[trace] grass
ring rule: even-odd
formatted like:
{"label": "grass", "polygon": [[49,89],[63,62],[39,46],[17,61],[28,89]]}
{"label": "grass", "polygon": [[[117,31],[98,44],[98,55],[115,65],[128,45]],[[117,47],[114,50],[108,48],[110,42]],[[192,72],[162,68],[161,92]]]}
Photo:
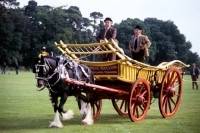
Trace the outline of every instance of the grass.
{"label": "grass", "polygon": [[19,72],[19,75],[15,75],[14,72],[9,72],[12,74],[0,74],[0,133],[47,133],[45,132],[52,133],[56,132],[59,133],[83,133],[81,132],[88,133],[131,133],[135,132],[140,133],[146,132],[145,133],[165,132],[196,133],[200,132],[200,90],[192,90],[191,87],[190,76],[184,76],[183,91],[182,99],[179,108],[174,117],[165,119],[161,115],[159,111],[158,100],[153,103],[145,118],[142,122],[135,123],[130,120],[128,116],[123,117],[118,115],[114,109],[110,100],[103,100],[103,104],[101,114],[95,121],[93,126],[86,126],[80,125],[81,121],[77,104],[74,97],[69,97],[65,105],[65,109],[74,109],[75,115],[73,119],[66,121],[62,121],[64,127],[60,129],[56,128],[48,128],[49,122],[53,120],[54,116],[53,109],[49,100],[48,93],[47,89],[39,92],[36,90],[35,83],[34,74],[30,72]]}

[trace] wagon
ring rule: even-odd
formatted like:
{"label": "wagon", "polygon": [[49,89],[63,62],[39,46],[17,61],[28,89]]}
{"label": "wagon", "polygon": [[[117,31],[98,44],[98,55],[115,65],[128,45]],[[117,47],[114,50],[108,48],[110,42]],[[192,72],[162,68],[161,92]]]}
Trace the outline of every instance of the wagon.
{"label": "wagon", "polygon": [[[181,100],[182,94],[182,76],[180,70],[185,67],[190,67],[179,60],[174,60],[170,62],[163,62],[157,66],[153,66],[136,61],[125,55],[124,54],[122,49],[117,45],[115,41],[108,42],[106,39],[104,43],[78,44],[64,44],[61,40],[59,44],[55,43],[56,46],[66,57],[74,59],[76,62],[83,63],[91,68],[94,74],[95,78],[95,84],[89,84],[77,81],[66,79],[66,82],[79,85],[85,85],[92,88],[93,93],[92,98],[92,106],[93,118],[96,119],[100,114],[101,109],[102,105],[102,99],[111,99],[113,105],[118,114],[124,116],[129,115],[129,117],[132,121],[137,122],[142,120],[146,117],[147,112],[150,108],[151,103],[153,98],[158,98],[158,103],[160,112],[164,118],[172,117],[176,112],[179,106]],[[108,53],[116,53],[118,60],[99,62],[90,60],[89,58]]]}

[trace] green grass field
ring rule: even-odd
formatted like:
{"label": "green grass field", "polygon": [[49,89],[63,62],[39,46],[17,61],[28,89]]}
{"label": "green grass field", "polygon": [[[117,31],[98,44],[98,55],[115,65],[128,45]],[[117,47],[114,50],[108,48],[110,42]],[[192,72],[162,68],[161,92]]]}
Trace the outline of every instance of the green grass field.
{"label": "green grass field", "polygon": [[53,109],[49,100],[48,91],[47,89],[39,92],[36,90],[34,73],[28,72],[19,72],[19,75],[15,75],[13,71],[11,74],[0,74],[0,133],[44,133],[46,132],[51,133],[106,133],[134,133],[132,132],[141,133],[158,133],[162,132],[185,133],[200,133],[200,90],[192,90],[191,87],[190,76],[184,76],[183,89],[183,93],[181,103],[177,112],[174,117],[165,119],[161,115],[159,111],[158,100],[156,100],[151,106],[144,120],[140,122],[136,123],[131,121],[128,116],[123,116],[118,115],[114,109],[110,100],[103,100],[103,104],[101,113],[99,117],[95,120],[94,125],[90,126],[85,126],[81,125],[81,119],[79,116],[79,112],[77,104],[74,97],[69,97],[65,105],[65,109],[70,109],[74,110],[75,114],[74,118],[70,120],[66,121],[62,121],[64,127],[60,129],[56,128],[48,128],[50,121],[53,121],[54,116]]}

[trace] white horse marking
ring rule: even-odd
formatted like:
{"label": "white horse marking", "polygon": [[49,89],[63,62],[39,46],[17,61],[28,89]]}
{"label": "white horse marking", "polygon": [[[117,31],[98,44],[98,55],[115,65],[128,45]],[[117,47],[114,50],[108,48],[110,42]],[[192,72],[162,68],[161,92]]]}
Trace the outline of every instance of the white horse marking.
{"label": "white horse marking", "polygon": [[53,127],[62,128],[63,126],[63,125],[60,120],[58,111],[57,110],[55,114],[54,121],[52,123],[51,121],[49,127]]}
{"label": "white horse marking", "polygon": [[63,120],[68,120],[73,118],[74,117],[74,113],[73,110],[69,109],[66,113],[62,113]]}
{"label": "white horse marking", "polygon": [[82,120],[82,124],[85,125],[92,125],[93,123],[93,121],[91,111],[91,105],[92,104],[88,103],[87,108],[87,114],[85,118],[85,119]]}
{"label": "white horse marking", "polygon": [[87,112],[85,102],[82,100],[80,100],[81,104],[80,116],[81,116],[83,120],[86,116]]}

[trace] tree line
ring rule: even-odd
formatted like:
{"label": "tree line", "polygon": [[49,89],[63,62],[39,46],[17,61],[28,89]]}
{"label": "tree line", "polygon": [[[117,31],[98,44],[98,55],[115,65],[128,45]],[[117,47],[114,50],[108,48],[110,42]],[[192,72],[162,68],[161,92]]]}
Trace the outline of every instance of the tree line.
{"label": "tree line", "polygon": [[[43,6],[38,6],[35,0],[28,1],[27,5],[21,8],[19,7],[19,3],[15,0],[0,0],[0,62],[1,66],[5,62],[9,65],[14,65],[17,61],[21,66],[32,67],[34,57],[40,53],[43,46],[46,46],[48,51],[52,52],[56,55],[60,54],[53,42],[58,42],[61,40],[65,43],[79,44],[96,42],[95,38],[99,31],[104,25],[103,21],[104,15],[99,12],[94,12],[90,13],[90,18],[86,18],[82,16],[81,12],[77,6],[73,6],[67,7],[63,6],[57,7],[52,7],[47,5]],[[143,21],[137,18],[128,18],[118,23],[113,24],[113,27],[117,28],[117,40],[119,41],[119,45],[124,51],[126,55],[130,56],[128,45],[130,38],[133,34],[134,25],[141,25],[143,28],[143,34],[148,36],[152,43],[150,49],[149,48],[150,55],[147,59],[146,63],[153,65],[157,65],[163,62],[175,60],[180,60],[186,64],[190,64],[194,62],[200,67],[200,59],[197,53],[191,51],[192,45],[190,41],[186,41],[185,35],[181,34],[176,25],[171,20],[165,21],[154,18],[147,18]]]}

